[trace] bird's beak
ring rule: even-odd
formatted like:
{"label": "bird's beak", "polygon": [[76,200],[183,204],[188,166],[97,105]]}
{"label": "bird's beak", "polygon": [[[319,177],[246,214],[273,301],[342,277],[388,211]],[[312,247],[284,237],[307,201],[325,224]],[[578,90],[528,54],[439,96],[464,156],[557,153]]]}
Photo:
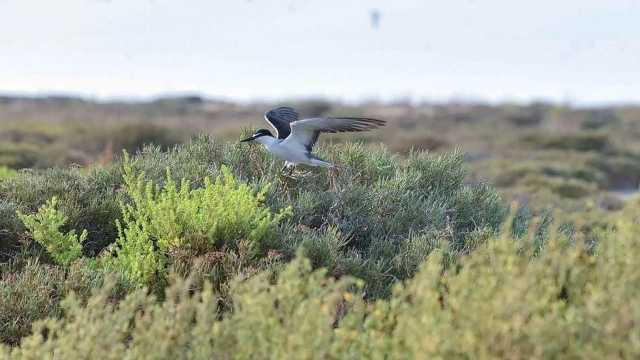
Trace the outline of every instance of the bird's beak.
{"label": "bird's beak", "polygon": [[250,137],[242,140],[239,142],[246,142],[254,140],[256,138],[253,136]]}

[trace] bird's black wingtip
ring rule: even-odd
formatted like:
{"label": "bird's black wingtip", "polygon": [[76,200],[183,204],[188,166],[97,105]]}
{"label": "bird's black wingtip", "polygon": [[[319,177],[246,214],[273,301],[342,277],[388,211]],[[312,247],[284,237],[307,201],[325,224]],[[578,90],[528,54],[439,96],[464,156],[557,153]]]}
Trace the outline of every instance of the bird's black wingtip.
{"label": "bird's black wingtip", "polygon": [[379,119],[372,118],[354,117],[339,117],[343,119],[355,120],[363,123],[370,124],[377,126],[385,126],[387,122],[387,121]]}
{"label": "bird's black wingtip", "polygon": [[384,120],[372,118],[363,118],[360,120],[364,122],[368,125],[374,128],[381,127],[385,126],[387,122]]}
{"label": "bird's black wingtip", "polygon": [[368,118],[369,121],[379,126],[385,126],[387,122],[385,120],[370,118]]}

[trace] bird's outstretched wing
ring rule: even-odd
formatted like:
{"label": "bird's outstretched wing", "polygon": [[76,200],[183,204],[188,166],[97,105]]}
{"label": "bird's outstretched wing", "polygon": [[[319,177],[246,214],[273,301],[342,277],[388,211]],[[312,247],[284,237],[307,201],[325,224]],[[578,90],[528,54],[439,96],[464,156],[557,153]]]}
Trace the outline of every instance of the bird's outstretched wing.
{"label": "bird's outstretched wing", "polygon": [[320,133],[359,132],[372,130],[385,125],[386,121],[369,118],[347,117],[328,117],[326,118],[313,118],[300,120],[290,123],[292,133],[287,142],[291,141],[303,145],[309,153],[317,141]]}
{"label": "bird's outstretched wing", "polygon": [[278,139],[284,139],[289,136],[291,132],[290,123],[298,121],[298,114],[293,108],[289,107],[279,107],[266,112],[264,116],[266,120],[276,131]]}

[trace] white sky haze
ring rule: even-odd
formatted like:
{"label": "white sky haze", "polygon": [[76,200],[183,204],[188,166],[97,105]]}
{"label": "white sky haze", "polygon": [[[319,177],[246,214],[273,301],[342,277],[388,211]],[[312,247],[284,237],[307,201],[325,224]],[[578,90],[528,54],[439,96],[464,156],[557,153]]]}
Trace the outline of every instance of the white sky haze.
{"label": "white sky haze", "polygon": [[[69,93],[102,98],[144,97],[170,93],[187,92],[238,100],[250,100],[320,96],[347,100],[411,98],[418,100],[442,100],[465,97],[492,101],[540,99],[581,103],[640,102],[640,0],[548,0],[526,1],[500,0],[369,0],[185,0],[64,0],[46,1],[24,0],[0,0],[0,93]],[[379,27],[372,26],[371,13],[377,10],[380,15]]]}

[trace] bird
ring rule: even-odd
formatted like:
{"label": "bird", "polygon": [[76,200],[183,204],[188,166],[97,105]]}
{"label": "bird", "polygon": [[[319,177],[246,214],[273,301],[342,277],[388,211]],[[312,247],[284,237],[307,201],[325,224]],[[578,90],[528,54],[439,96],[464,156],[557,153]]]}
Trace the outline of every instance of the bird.
{"label": "bird", "polygon": [[251,136],[240,141],[245,142],[255,141],[261,144],[272,154],[285,161],[282,171],[289,169],[289,176],[297,164],[303,164],[315,167],[337,168],[337,166],[311,153],[321,133],[358,132],[373,130],[385,125],[386,121],[377,119],[360,117],[320,117],[300,119],[296,110],[286,105],[269,110],[264,114],[264,118],[276,131],[275,137],[268,129],[259,129]]}
{"label": "bird", "polygon": [[370,12],[370,20],[372,28],[377,30],[380,26],[381,14],[380,10],[376,9],[371,9]]}

